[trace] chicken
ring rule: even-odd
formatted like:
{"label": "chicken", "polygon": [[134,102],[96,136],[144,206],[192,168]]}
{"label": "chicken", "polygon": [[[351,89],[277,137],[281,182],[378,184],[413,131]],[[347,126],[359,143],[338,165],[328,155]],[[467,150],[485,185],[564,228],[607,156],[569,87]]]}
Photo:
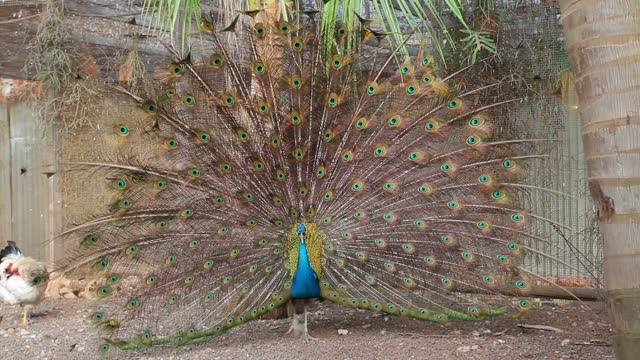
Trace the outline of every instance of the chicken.
{"label": "chicken", "polygon": [[5,303],[11,305],[19,304],[22,308],[22,326],[28,326],[29,307],[36,305],[42,301],[49,281],[49,274],[44,263],[35,260],[24,256],[22,252],[13,241],[8,241],[8,245],[0,251],[0,300]]}

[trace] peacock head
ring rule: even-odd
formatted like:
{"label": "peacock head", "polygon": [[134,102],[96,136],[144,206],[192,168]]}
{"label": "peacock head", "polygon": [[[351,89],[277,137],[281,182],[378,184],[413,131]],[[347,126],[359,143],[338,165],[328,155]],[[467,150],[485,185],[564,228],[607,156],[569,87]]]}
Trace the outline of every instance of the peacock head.
{"label": "peacock head", "polygon": [[304,244],[305,242],[305,238],[306,228],[304,224],[302,223],[297,223],[296,227],[297,231],[297,235],[299,242],[299,243]]}

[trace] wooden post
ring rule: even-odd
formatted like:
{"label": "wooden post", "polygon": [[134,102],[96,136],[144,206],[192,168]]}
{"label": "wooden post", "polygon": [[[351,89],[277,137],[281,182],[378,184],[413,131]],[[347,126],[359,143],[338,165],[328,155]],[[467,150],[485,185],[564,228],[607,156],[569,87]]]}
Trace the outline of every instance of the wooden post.
{"label": "wooden post", "polygon": [[50,207],[51,191],[58,191],[50,185],[51,177],[50,172],[56,160],[56,153],[55,148],[51,142],[52,137],[47,132],[52,132],[52,128],[42,126],[29,105],[25,103],[17,103],[8,105],[11,152],[10,162],[12,219],[11,224],[11,237],[27,255],[42,260],[53,260],[53,255],[46,243],[50,236],[52,231],[59,231],[54,224],[58,221],[49,213]]}
{"label": "wooden post", "polygon": [[11,155],[10,146],[10,133],[8,111],[8,106],[5,104],[0,104],[0,247],[3,247],[6,241],[11,239],[11,184],[10,159]]}

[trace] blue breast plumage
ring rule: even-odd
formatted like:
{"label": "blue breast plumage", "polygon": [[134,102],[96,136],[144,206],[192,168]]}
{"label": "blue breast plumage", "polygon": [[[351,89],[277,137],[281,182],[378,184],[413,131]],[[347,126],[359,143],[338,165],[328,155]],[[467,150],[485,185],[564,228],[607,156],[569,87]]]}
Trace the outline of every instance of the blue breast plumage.
{"label": "blue breast plumage", "polygon": [[320,289],[318,277],[310,265],[306,245],[302,241],[299,245],[299,252],[297,268],[293,278],[291,289],[291,298],[295,299],[299,299],[320,297]]}

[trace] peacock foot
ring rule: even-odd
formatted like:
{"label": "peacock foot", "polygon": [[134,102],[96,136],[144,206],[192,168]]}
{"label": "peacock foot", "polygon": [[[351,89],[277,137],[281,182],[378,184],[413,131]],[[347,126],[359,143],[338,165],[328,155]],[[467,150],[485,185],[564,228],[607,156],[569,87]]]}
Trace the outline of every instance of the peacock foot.
{"label": "peacock foot", "polygon": [[302,338],[305,343],[314,340],[321,340],[310,335],[308,329],[306,321],[304,322],[300,321],[300,315],[293,315],[291,324],[286,334],[293,333],[294,338]]}
{"label": "peacock foot", "polygon": [[299,319],[299,315],[293,315],[292,318],[292,320],[289,328],[287,332],[286,333],[287,335],[293,332],[294,334],[294,336],[299,335],[299,330],[300,332],[299,326],[301,326]]}
{"label": "peacock foot", "polygon": [[313,337],[310,335],[309,334],[306,330],[303,338],[305,343],[307,343],[313,340],[321,340],[321,339]]}

